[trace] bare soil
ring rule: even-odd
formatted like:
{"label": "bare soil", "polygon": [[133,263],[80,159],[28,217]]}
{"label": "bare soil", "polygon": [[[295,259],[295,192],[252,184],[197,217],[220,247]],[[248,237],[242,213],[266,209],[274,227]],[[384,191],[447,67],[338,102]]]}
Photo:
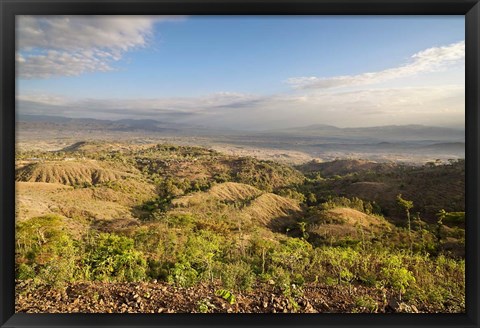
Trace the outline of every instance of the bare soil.
{"label": "bare soil", "polygon": [[[48,286],[34,286],[31,281],[17,283],[16,312],[41,313],[194,313],[201,312],[202,307],[211,313],[337,313],[360,312],[386,313],[391,312],[428,312],[428,308],[420,309],[397,301],[393,295],[388,290],[358,286],[334,286],[316,285],[304,286],[297,296],[287,297],[281,291],[268,283],[256,285],[251,292],[235,293],[235,303],[231,304],[226,300],[215,294],[221,287],[214,283],[208,285],[200,284],[194,287],[186,288],[175,287],[166,283],[153,282],[147,283],[110,283],[96,282],[72,283],[60,288],[55,289]],[[367,297],[377,305],[366,307],[358,300]]]}

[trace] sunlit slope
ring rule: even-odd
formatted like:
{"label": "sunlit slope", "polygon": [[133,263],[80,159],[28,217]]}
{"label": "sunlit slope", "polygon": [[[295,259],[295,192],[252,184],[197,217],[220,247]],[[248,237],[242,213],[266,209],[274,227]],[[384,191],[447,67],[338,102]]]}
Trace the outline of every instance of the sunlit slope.
{"label": "sunlit slope", "polygon": [[85,159],[87,160],[57,160],[32,162],[16,170],[17,220],[22,220],[37,216],[49,214],[56,214],[70,218],[93,220],[133,219],[132,208],[148,199],[154,198],[154,186],[147,182],[140,172],[133,167],[119,163]]}
{"label": "sunlit slope", "polygon": [[318,212],[308,218],[308,226],[307,230],[312,239],[321,239],[327,242],[332,240],[339,241],[348,239],[355,240],[369,239],[377,237],[389,232],[395,227],[381,216],[364,213],[354,209],[350,208],[339,207]]}
{"label": "sunlit slope", "polygon": [[254,187],[245,184],[228,182],[217,185],[205,192],[199,192],[176,199],[171,203],[174,207],[173,212],[193,213],[200,216],[204,213],[212,215],[212,213],[227,213],[223,216],[226,220],[237,218],[247,224],[258,226],[266,226],[272,228],[278,228],[289,223],[301,213],[301,209],[297,201],[270,193],[264,192]]}

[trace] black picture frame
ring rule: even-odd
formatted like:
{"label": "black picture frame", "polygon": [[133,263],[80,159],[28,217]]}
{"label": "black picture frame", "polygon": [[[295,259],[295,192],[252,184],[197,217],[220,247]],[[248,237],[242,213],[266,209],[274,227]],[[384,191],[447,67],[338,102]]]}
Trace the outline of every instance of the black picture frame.
{"label": "black picture frame", "polygon": [[[480,152],[479,145],[480,115],[480,77],[479,73],[480,55],[480,5],[478,0],[276,0],[139,0],[70,1],[62,0],[0,0],[1,75],[0,101],[1,105],[0,126],[0,208],[1,212],[0,229],[1,238],[0,243],[0,327],[133,327],[240,326],[259,327],[263,326],[340,327],[380,326],[413,327],[479,327],[480,305],[479,300],[480,290],[478,280],[480,274],[479,237],[479,190]],[[273,315],[259,314],[117,314],[33,314],[15,313],[14,274],[15,187],[14,183],[15,123],[15,15],[127,14],[143,14],[182,15],[204,14],[215,15],[224,14],[327,15],[465,15],[466,35],[466,221],[466,314],[277,314]]]}

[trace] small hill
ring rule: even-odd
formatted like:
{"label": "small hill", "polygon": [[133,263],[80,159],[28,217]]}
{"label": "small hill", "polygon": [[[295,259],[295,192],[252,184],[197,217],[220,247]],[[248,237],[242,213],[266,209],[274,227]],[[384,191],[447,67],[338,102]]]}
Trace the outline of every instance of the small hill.
{"label": "small hill", "polygon": [[389,163],[378,163],[370,161],[358,159],[345,159],[341,160],[337,160],[329,162],[319,162],[315,160],[309,162],[296,167],[297,169],[304,173],[310,173],[319,172],[322,176],[326,177],[330,177],[336,175],[344,176],[351,173],[355,173],[371,171],[376,172],[384,172],[395,167],[395,164]]}
{"label": "small hill", "polygon": [[312,241],[316,243],[341,243],[347,241],[358,240],[369,240],[392,230],[394,226],[382,217],[374,215],[370,215],[351,208],[335,208],[317,212],[308,218],[308,226],[307,231]]}
{"label": "small hill", "polygon": [[56,214],[69,218],[89,220],[99,220],[132,219],[132,208],[154,197],[154,186],[146,182],[139,171],[122,163],[116,163],[109,161],[81,160],[46,160],[30,162],[18,167],[16,171],[17,219],[21,220],[48,214]]}
{"label": "small hill", "polygon": [[290,220],[302,212],[297,202],[291,199],[283,197],[270,193],[265,193],[253,200],[249,205],[244,208],[242,212],[252,218],[255,222],[266,225],[275,230],[279,230],[284,226],[288,226],[292,221]]}
{"label": "small hill", "polygon": [[232,159],[228,162],[230,169],[230,174],[234,177],[235,181],[252,185],[262,190],[270,192],[275,191],[276,189],[302,183],[305,180],[303,174],[297,170],[287,165],[280,164],[272,161],[262,161],[247,157]]}
{"label": "small hill", "polygon": [[239,157],[222,154],[213,150],[198,147],[176,146],[165,144],[159,144],[154,146],[137,150],[129,155],[134,157],[138,169],[151,175],[156,175],[178,179],[199,180],[204,180],[220,182],[231,181],[250,185],[267,192],[271,192],[284,187],[302,183],[304,179],[302,173],[287,165],[269,161],[260,160],[250,157]]}
{"label": "small hill", "polygon": [[370,215],[351,208],[333,208],[335,209],[326,210],[324,213],[325,216],[341,220],[347,225],[361,227],[370,231],[377,231],[391,228],[393,224],[391,224],[382,217],[373,215]]}
{"label": "small hill", "polygon": [[125,143],[119,144],[111,142],[95,141],[80,141],[75,143],[60,150],[60,151],[73,153],[71,152],[91,153],[108,151],[112,151],[127,150],[131,148]]}
{"label": "small hill", "polygon": [[245,201],[255,198],[262,194],[262,191],[254,187],[245,184],[230,182],[226,182],[212,187],[211,189],[205,192],[199,192],[189,195],[181,197],[172,201],[173,206],[186,207],[196,205],[207,201],[213,199],[226,202]]}
{"label": "small hill", "polygon": [[17,200],[16,204],[17,220],[23,220],[39,216],[50,214],[55,214],[74,219],[81,220],[109,220],[121,218],[132,218],[131,210],[129,206],[133,200],[119,192],[104,190],[94,190],[90,188],[85,188],[75,189],[72,187],[56,183],[30,182],[16,182],[16,194]]}
{"label": "small hill", "polygon": [[62,161],[50,161],[33,163],[19,168],[16,172],[16,181],[29,182],[38,182],[57,183],[74,186],[84,184],[95,185],[128,178],[134,176],[124,171],[111,167],[107,164],[91,160],[64,160]]}
{"label": "small hill", "polygon": [[247,225],[268,227],[273,230],[277,231],[295,221],[295,218],[302,212],[298,202],[275,194],[264,192],[254,187],[244,184],[228,182],[214,186],[209,190],[205,192],[197,192],[191,195],[184,196],[171,201],[174,208],[171,213],[180,212],[184,213],[189,212],[198,216],[204,213],[206,220],[216,216],[222,220],[230,221],[235,227],[239,219]]}
{"label": "small hill", "polygon": [[244,184],[231,182],[227,182],[222,184],[214,186],[209,191],[210,194],[220,199],[229,200],[244,199],[249,199],[253,197],[259,196],[262,192],[258,189],[254,187]]}

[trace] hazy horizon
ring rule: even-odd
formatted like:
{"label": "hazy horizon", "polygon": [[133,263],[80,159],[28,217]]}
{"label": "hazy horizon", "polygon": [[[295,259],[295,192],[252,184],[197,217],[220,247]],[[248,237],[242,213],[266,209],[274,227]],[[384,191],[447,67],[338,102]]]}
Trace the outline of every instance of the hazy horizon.
{"label": "hazy horizon", "polygon": [[[338,126],[329,124],[315,123],[316,124],[302,125],[303,126],[294,125],[277,128],[256,129],[242,130],[238,129],[237,131],[255,132],[280,131],[298,129],[313,127],[328,127],[342,129],[366,129],[371,128],[394,127],[408,127],[421,126],[431,128],[442,128],[460,130],[465,130],[465,125],[432,125],[409,123],[411,124],[390,124],[380,125],[358,126]],[[131,120],[136,121],[145,121],[145,118],[137,117],[118,119],[99,119],[91,117],[81,117],[50,115],[26,114],[17,114],[16,121],[19,122],[24,122],[26,118],[31,118],[32,121],[38,121],[49,118],[56,119],[92,120],[108,122],[118,122]],[[167,123],[167,124],[171,122],[153,119],[149,119],[150,122]],[[202,127],[202,125],[189,125],[185,124],[185,126]],[[217,129],[221,131],[221,128]],[[234,131],[234,129],[228,129]]]}
{"label": "hazy horizon", "polygon": [[464,16],[366,16],[297,17],[257,16],[230,17],[128,16],[20,16],[17,21],[17,113],[28,114],[113,120],[126,119],[151,119],[163,122],[227,129],[261,131],[322,124],[340,127],[367,127],[415,124],[444,127],[465,127],[465,71]]}

